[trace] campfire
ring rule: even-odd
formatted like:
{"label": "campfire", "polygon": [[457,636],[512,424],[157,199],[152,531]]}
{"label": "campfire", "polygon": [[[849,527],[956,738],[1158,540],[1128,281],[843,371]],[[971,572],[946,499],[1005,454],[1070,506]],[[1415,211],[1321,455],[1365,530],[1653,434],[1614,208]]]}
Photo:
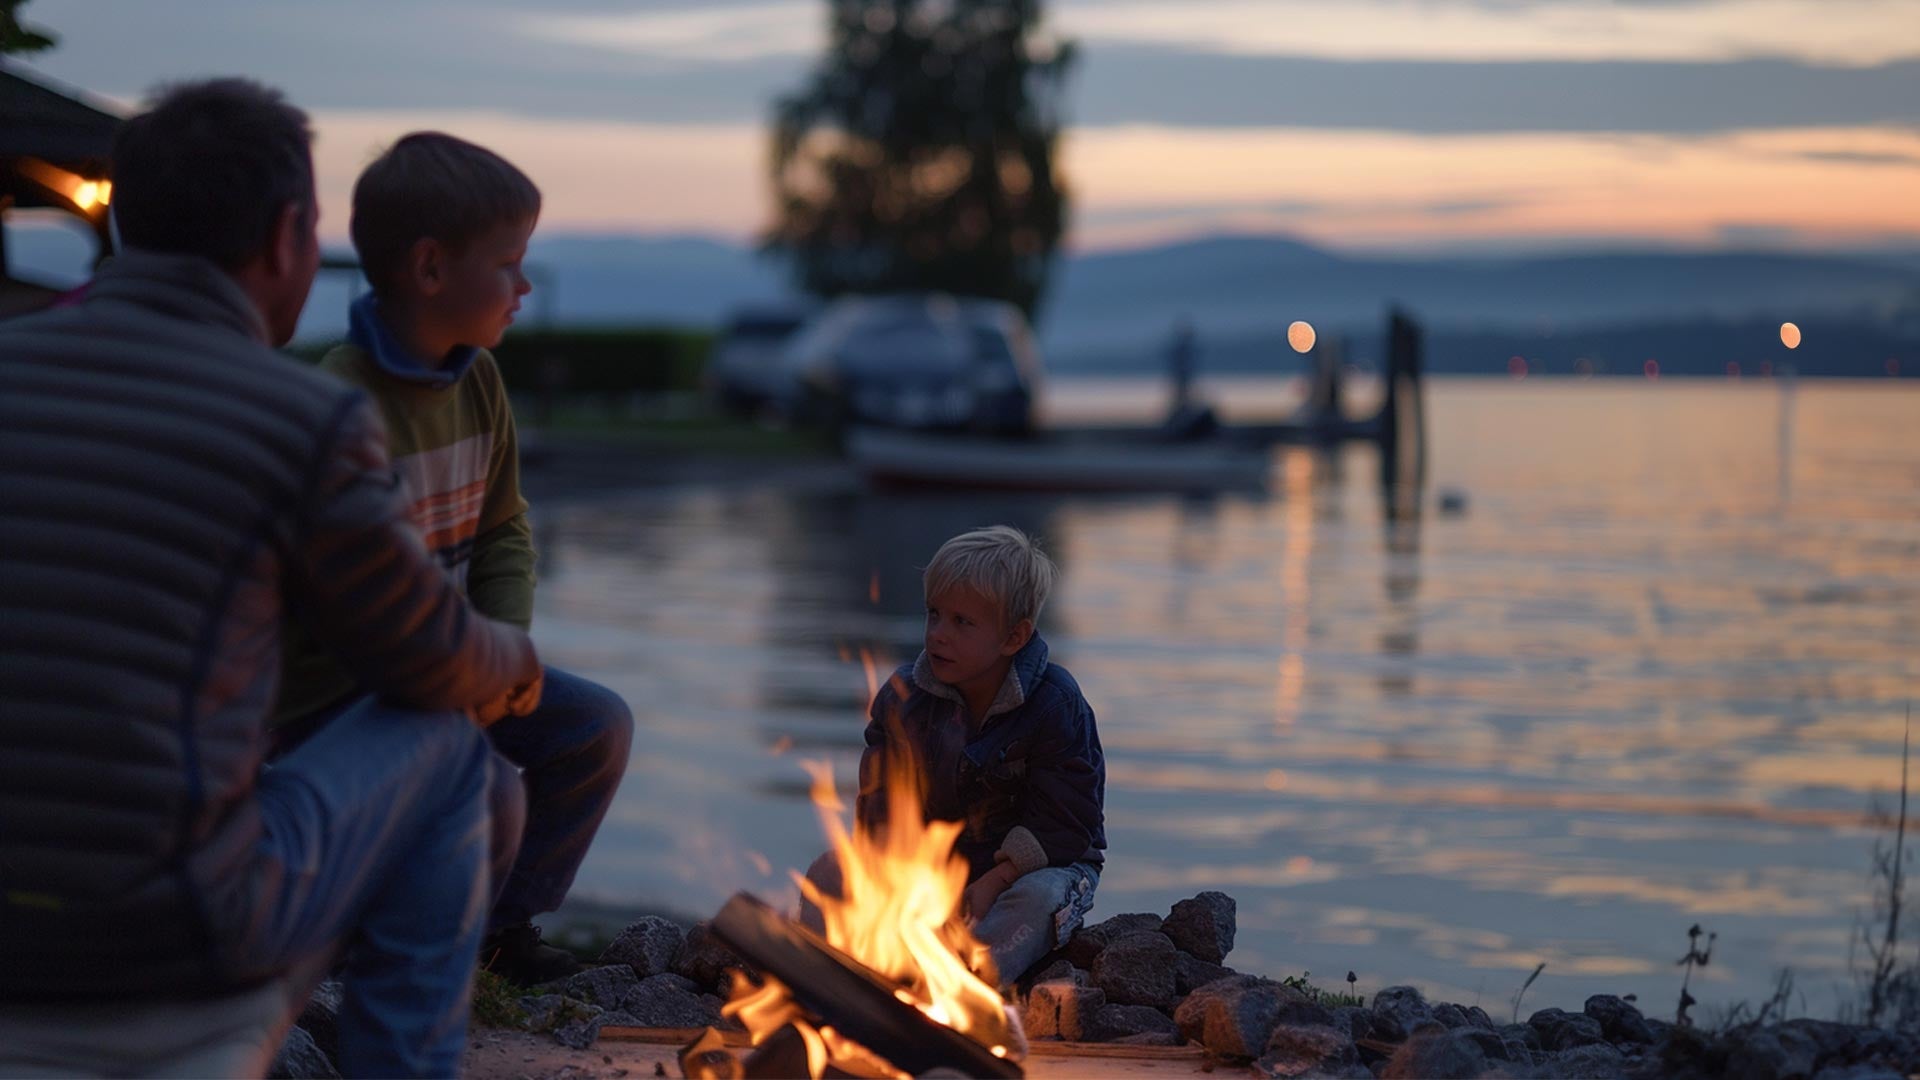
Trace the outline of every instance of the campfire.
{"label": "campfire", "polygon": [[[986,955],[961,918],[960,905],[968,874],[966,861],[952,852],[962,824],[926,820],[921,811],[924,780],[911,754],[890,754],[884,781],[889,813],[877,829],[849,823],[828,765],[810,762],[811,795],[842,873],[842,894],[832,897],[799,877],[801,892],[824,915],[824,937],[784,918],[746,893],[734,896],[713,920],[713,930],[762,973],[758,983],[737,975],[727,1011],[745,1025],[757,1050],[746,1063],[746,1075],[793,1075],[803,1052],[805,1074],[904,1077],[944,1068],[974,1077],[1018,1077],[1024,1047],[998,991],[976,973]],[[870,690],[877,690],[872,659],[865,655]]]}

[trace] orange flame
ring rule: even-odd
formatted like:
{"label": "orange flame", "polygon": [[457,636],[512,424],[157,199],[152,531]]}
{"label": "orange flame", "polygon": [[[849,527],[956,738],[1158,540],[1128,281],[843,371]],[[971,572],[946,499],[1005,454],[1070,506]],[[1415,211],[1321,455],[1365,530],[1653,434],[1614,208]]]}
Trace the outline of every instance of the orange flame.
{"label": "orange flame", "polygon": [[[886,820],[876,829],[846,822],[847,809],[834,785],[831,768],[824,762],[802,762],[812,777],[811,794],[842,875],[842,896],[828,896],[803,877],[795,875],[803,896],[822,911],[827,941],[895,984],[897,996],[936,1021],[968,1035],[1003,1058],[1014,1041],[1003,998],[972,969],[987,966],[987,954],[963,922],[959,911],[968,875],[967,861],[952,852],[963,823],[927,820],[922,811],[925,781],[912,754],[889,754],[885,765]],[[806,1043],[810,1076],[820,1077],[828,1059],[881,1064],[827,1027],[811,1027],[785,987],[769,977],[760,988],[738,979],[726,1012],[739,1017],[757,1044],[789,1024],[799,1030]],[[870,691],[878,693],[878,673],[871,652],[860,652]]]}

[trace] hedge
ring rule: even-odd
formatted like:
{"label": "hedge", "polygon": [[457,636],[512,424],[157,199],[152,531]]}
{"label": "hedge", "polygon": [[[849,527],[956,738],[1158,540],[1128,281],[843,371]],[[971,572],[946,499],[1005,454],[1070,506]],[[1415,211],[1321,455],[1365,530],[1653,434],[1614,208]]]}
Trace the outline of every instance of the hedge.
{"label": "hedge", "polygon": [[[510,391],[532,394],[546,389],[547,360],[556,360],[554,390],[569,394],[597,394],[613,396],[698,389],[714,338],[710,331],[665,327],[636,327],[630,328],[532,329],[512,331],[493,352]],[[308,362],[316,362],[334,343],[294,345],[287,351]]]}

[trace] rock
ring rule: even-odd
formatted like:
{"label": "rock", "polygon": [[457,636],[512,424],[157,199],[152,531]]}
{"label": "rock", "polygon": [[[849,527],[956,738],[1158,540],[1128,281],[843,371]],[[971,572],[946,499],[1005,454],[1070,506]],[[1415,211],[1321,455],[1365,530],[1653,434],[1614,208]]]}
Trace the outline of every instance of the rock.
{"label": "rock", "polygon": [[1509,1024],[1496,1029],[1505,1042],[1518,1042],[1532,1051],[1542,1051],[1544,1047],[1538,1032],[1526,1024]]}
{"label": "rock", "polygon": [[731,991],[730,972],[746,969],[748,965],[713,934],[708,923],[699,921],[690,929],[670,960],[668,969],[671,973],[687,978],[704,990],[725,994]]}
{"label": "rock", "polygon": [[1114,939],[1098,956],[1090,973],[1092,984],[1103,990],[1109,1002],[1122,1005],[1142,1005],[1160,1009],[1172,1008],[1177,999],[1175,961],[1177,951],[1171,941],[1160,933],[1139,932]]}
{"label": "rock", "polygon": [[1351,1038],[1337,1029],[1326,1025],[1281,1023],[1273,1030],[1265,1051],[1257,1063],[1262,1072],[1273,1077],[1321,1076],[1345,1072],[1361,1064],[1358,1051]]}
{"label": "rock", "polygon": [[640,980],[630,966],[620,963],[612,963],[601,966],[588,968],[555,984],[547,984],[548,988],[556,989],[561,995],[597,1006],[604,1010],[618,1009],[625,998],[637,987]]}
{"label": "rock", "polygon": [[1332,1021],[1327,1025],[1346,1032],[1353,1039],[1376,1038],[1374,1015],[1369,1008],[1353,1006],[1343,1006],[1332,1011]]}
{"label": "rock", "polygon": [[1174,1018],[1183,1036],[1206,1047],[1215,1057],[1243,1060],[1256,1058],[1263,1054],[1283,1006],[1306,1000],[1299,992],[1274,981],[1245,975],[1221,980],[1197,990],[1178,1006]]}
{"label": "rock", "polygon": [[1181,952],[1176,956],[1175,983],[1177,993],[1183,996],[1209,983],[1236,975],[1232,968],[1202,960]]}
{"label": "rock", "polygon": [[1551,1053],[1559,1053],[1576,1047],[1605,1041],[1599,1021],[1583,1014],[1571,1014],[1556,1008],[1538,1010],[1527,1020],[1528,1026],[1538,1034],[1542,1048]]}
{"label": "rock", "polygon": [[1109,1042],[1144,1034],[1158,1034],[1177,1039],[1179,1033],[1177,1025],[1158,1009],[1140,1005],[1106,1004],[1094,1010],[1090,1019],[1083,1027],[1081,1038],[1092,1042]]}
{"label": "rock", "polygon": [[1177,1032],[1152,1031],[1124,1037],[1112,1041],[1116,1044],[1121,1045],[1168,1047],[1180,1045],[1180,1038]]}
{"label": "rock", "polygon": [[1863,1064],[1832,1065],[1821,1069],[1810,1080],[1906,1080],[1902,1073],[1888,1066]]}
{"label": "rock", "polygon": [[1420,991],[1410,986],[1396,986],[1381,990],[1374,997],[1372,1004],[1377,1036],[1387,1041],[1399,1041],[1411,1035],[1420,1024],[1433,1020],[1433,1014]]}
{"label": "rock", "polygon": [[1311,1001],[1304,1000],[1290,1001],[1282,1002],[1276,1015],[1276,1025],[1301,1027],[1314,1026],[1331,1027],[1351,1035],[1351,1028],[1343,1023],[1330,1008]]}
{"label": "rock", "polygon": [[341,1075],[328,1055],[321,1050],[309,1032],[298,1026],[291,1028],[269,1067],[267,1074],[269,1080],[339,1080]]}
{"label": "rock", "polygon": [[553,1031],[555,1041],[571,1049],[584,1050],[596,1041],[601,1026],[606,1022],[606,1011],[596,1006],[582,1005],[575,1011],[586,1015],[577,1015],[560,1023]]}
{"label": "rock", "polygon": [[1233,947],[1236,934],[1236,901],[1229,895],[1215,891],[1208,891],[1174,904],[1161,929],[1181,951],[1195,958],[1216,964],[1222,963]]}
{"label": "rock", "polygon": [[1476,1027],[1469,1026],[1458,1030],[1460,1036],[1473,1042],[1490,1062],[1511,1062],[1524,1065],[1532,1060],[1524,1045],[1507,1042],[1496,1032]]}
{"label": "rock", "polygon": [[1920,1036],[1900,1034],[1882,1029],[1856,1027],[1851,1029],[1848,1038],[1835,1053],[1838,1060],[1859,1063],[1887,1063],[1898,1069],[1920,1060]]}
{"label": "rock", "polygon": [[524,995],[516,1002],[527,1017],[526,1029],[534,1032],[549,1030],[560,1020],[567,1001],[561,994]]}
{"label": "rock", "polygon": [[1850,1025],[1834,1021],[1824,1021],[1807,1018],[1799,1018],[1782,1022],[1778,1027],[1781,1031],[1792,1030],[1805,1036],[1817,1049],[1817,1054],[1823,1058],[1839,1057],[1845,1060],[1852,1060],[1857,1056],[1852,1051],[1867,1048],[1855,1046],[1861,1030]]}
{"label": "rock", "polygon": [[1081,986],[1088,986],[1092,985],[1089,973],[1075,966],[1068,960],[1061,958],[1031,973],[1022,980],[1028,991],[1039,983],[1066,980]]}
{"label": "rock", "polygon": [[1097,1010],[1106,1004],[1105,994],[1097,988],[1081,986],[1069,980],[1053,980],[1035,984],[1030,993],[1022,1017],[1025,1033],[1030,1038],[1057,1038],[1081,1042]]}
{"label": "rock", "polygon": [[625,964],[631,967],[637,978],[644,979],[668,972],[672,961],[686,938],[686,932],[677,924],[660,916],[644,916],[625,928],[599,956],[600,964]]}
{"label": "rock", "polygon": [[1499,1027],[1485,1010],[1477,1006],[1472,1006],[1464,1009],[1470,1025],[1479,1028],[1490,1031],[1495,1031]]}
{"label": "rock", "polygon": [[1815,1072],[1818,1050],[1814,1037],[1801,1029],[1777,1027],[1748,1031],[1732,1037],[1733,1045],[1727,1059],[1727,1073],[1752,1080],[1806,1080]]}
{"label": "rock", "polygon": [[1466,1080],[1479,1077],[1490,1068],[1486,1056],[1470,1033],[1441,1030],[1412,1037],[1396,1051],[1380,1075],[1395,1080]]}
{"label": "rock", "polygon": [[296,1021],[297,1026],[307,1031],[318,1048],[331,1060],[338,1060],[339,1052],[338,1014],[343,998],[343,984],[338,981],[330,980],[319,984]]}
{"label": "rock", "polygon": [[714,995],[703,993],[693,981],[674,974],[661,974],[639,981],[619,1003],[620,1010],[634,1017],[639,1027],[696,1028],[721,1025],[721,999]]}
{"label": "rock", "polygon": [[1084,926],[1073,935],[1064,949],[1065,958],[1077,967],[1090,970],[1099,953],[1113,940],[1124,935],[1139,932],[1159,932],[1162,925],[1162,919],[1158,915],[1136,913],[1117,915],[1091,927]]}
{"label": "rock", "polygon": [[[1544,1057],[1534,1062],[1529,1074],[1547,1080],[1623,1080],[1628,1074],[1628,1061],[1618,1050],[1605,1042],[1580,1046]],[[1728,1076],[1740,1076],[1737,1072]]]}
{"label": "rock", "polygon": [[1654,1036],[1641,1012],[1633,1005],[1614,995],[1596,995],[1587,999],[1583,1012],[1599,1023],[1604,1038],[1613,1043],[1653,1044]]}
{"label": "rock", "polygon": [[1504,1051],[1500,1059],[1523,1068],[1529,1065],[1542,1051],[1538,1034],[1524,1024],[1508,1024],[1496,1028],[1492,1033],[1500,1042]]}
{"label": "rock", "polygon": [[1457,1005],[1449,1003],[1443,1003],[1432,1006],[1432,1018],[1448,1030],[1463,1028],[1470,1025],[1466,1013]]}

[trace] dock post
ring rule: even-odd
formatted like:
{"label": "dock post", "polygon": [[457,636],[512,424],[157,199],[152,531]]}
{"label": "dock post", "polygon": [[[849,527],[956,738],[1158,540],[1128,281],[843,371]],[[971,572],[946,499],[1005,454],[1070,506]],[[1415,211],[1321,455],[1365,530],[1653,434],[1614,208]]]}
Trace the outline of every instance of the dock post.
{"label": "dock post", "polygon": [[1389,310],[1387,341],[1388,350],[1386,395],[1377,418],[1377,437],[1379,441],[1382,487],[1397,503],[1409,498],[1417,502],[1425,481],[1426,450],[1421,329],[1411,316],[1397,307]]}

